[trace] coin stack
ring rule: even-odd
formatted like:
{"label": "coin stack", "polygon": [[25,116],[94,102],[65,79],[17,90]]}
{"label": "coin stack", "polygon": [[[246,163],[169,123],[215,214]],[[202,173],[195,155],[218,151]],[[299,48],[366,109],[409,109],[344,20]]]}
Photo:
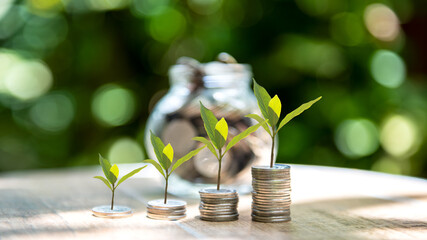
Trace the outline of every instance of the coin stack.
{"label": "coin stack", "polygon": [[147,217],[152,219],[163,220],[167,220],[172,221],[181,219],[186,217],[186,203],[185,201],[177,200],[167,200],[167,202],[165,205],[163,199],[159,199],[157,200],[153,200],[148,202],[147,207]]}
{"label": "coin stack", "polygon": [[226,189],[222,189],[218,190],[214,189],[203,189],[199,191],[201,199],[199,210],[201,215],[200,218],[202,220],[216,222],[234,221],[237,220],[239,215],[237,209],[239,199],[236,190]]}
{"label": "coin stack", "polygon": [[252,195],[253,202],[252,203],[252,220],[260,222],[282,222],[291,220],[290,213],[291,196],[290,195],[291,190],[290,181],[290,166],[282,164],[275,164],[272,169],[268,166],[256,166],[252,167],[252,184],[253,188]]}

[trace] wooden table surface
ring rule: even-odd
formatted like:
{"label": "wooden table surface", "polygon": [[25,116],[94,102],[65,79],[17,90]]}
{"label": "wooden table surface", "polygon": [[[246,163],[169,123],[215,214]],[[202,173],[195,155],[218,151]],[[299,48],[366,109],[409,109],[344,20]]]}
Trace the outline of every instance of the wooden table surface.
{"label": "wooden table surface", "polygon": [[240,196],[239,210],[240,220],[233,222],[215,223],[198,220],[198,199],[188,199],[187,218],[173,222],[146,219],[145,203],[150,200],[162,197],[161,182],[147,178],[142,178],[144,170],[135,177],[122,184],[116,192],[116,204],[131,206],[136,213],[131,217],[123,219],[105,219],[93,217],[90,211],[92,207],[109,203],[110,193],[104,184],[91,177],[100,172],[99,167],[27,171],[0,174],[0,239],[174,239],[329,239],[427,239],[427,181],[422,179],[384,174],[357,170],[299,165],[292,165],[292,197],[293,203],[291,209],[292,221],[284,223],[259,223],[251,221],[250,212],[251,196]]}

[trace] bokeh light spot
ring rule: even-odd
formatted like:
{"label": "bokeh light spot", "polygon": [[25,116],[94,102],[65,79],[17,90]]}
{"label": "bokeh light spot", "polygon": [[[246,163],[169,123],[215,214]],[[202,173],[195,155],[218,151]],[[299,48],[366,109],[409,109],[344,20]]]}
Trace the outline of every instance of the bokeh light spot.
{"label": "bokeh light spot", "polygon": [[41,97],[31,108],[29,114],[31,119],[35,124],[35,125],[44,130],[52,132],[62,131],[68,127],[74,118],[75,112],[74,106],[73,102],[68,95],[61,93],[54,93]]}
{"label": "bokeh light spot", "polygon": [[109,84],[102,87],[95,92],[92,102],[92,110],[93,114],[103,125],[110,126],[118,126],[122,125],[126,123],[131,119],[134,114],[136,106],[135,98],[132,92],[129,90],[113,84]]}
{"label": "bokeh light spot", "polygon": [[341,123],[338,127],[335,134],[335,142],[340,152],[349,157],[354,158],[358,158],[370,155],[374,153],[378,149],[379,145],[378,138],[378,134],[376,126],[370,121],[365,119],[353,119],[351,120],[347,120]]}
{"label": "bokeh light spot", "polygon": [[385,41],[391,41],[395,40],[399,33],[400,29],[400,25],[399,20],[394,12],[387,6],[383,4],[378,3],[372,4],[366,7],[364,14],[365,25],[370,33],[375,37],[380,40]]}
{"label": "bokeh light spot", "polygon": [[372,170],[382,172],[394,174],[402,174],[402,168],[397,162],[390,158],[382,158],[378,160],[372,165]]}
{"label": "bokeh light spot", "polygon": [[11,7],[13,2],[15,1],[13,0],[4,0],[0,1],[0,20],[2,20],[2,19],[7,13]]}
{"label": "bokeh light spot", "polygon": [[32,60],[23,60],[15,64],[14,64],[5,77],[4,84],[10,94],[15,97],[22,100],[26,100],[35,98],[39,97],[45,93],[49,90],[52,84],[52,74],[49,68],[43,63],[38,61]]}
{"label": "bokeh light spot", "polygon": [[391,51],[387,50],[379,50],[374,53],[371,62],[371,73],[375,81],[384,86],[390,88],[396,88],[400,86],[404,82],[406,75],[406,69],[405,64],[399,55]]}
{"label": "bokeh light spot", "polygon": [[418,130],[415,124],[408,118],[404,116],[400,115],[395,115],[388,118],[385,122],[381,129],[381,133],[380,138],[382,147],[390,154],[394,156],[407,156],[414,153],[417,149],[419,144],[420,138],[418,134]]}
{"label": "bokeh light spot", "polygon": [[340,13],[334,16],[331,21],[330,29],[332,37],[337,41],[342,44],[348,46],[354,46],[360,44],[364,40],[365,32],[362,21],[356,14],[352,13],[344,12],[346,13]]}
{"label": "bokeh light spot", "polygon": [[121,163],[140,162],[144,159],[144,155],[140,145],[134,140],[128,137],[124,137],[117,139],[111,146],[108,153],[108,158],[111,162],[116,163]]}
{"label": "bokeh light spot", "polygon": [[165,43],[169,42],[184,32],[186,24],[185,17],[178,11],[174,9],[169,8],[158,15],[152,17],[149,23],[149,32],[152,38],[160,42],[165,42]]}
{"label": "bokeh light spot", "polygon": [[32,8],[39,10],[45,11],[49,10],[58,9],[62,4],[61,0],[29,0],[28,2]]}

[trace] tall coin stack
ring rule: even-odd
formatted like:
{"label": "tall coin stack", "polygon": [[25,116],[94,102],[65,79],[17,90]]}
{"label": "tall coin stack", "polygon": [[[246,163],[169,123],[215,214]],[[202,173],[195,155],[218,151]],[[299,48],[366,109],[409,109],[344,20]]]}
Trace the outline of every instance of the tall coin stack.
{"label": "tall coin stack", "polygon": [[177,200],[167,200],[167,202],[165,205],[163,199],[159,199],[157,200],[153,200],[148,202],[147,207],[147,217],[152,219],[163,220],[171,220],[169,221],[178,220],[186,217],[186,203],[185,201]]}
{"label": "tall coin stack", "polygon": [[272,169],[268,166],[256,166],[252,167],[252,184],[253,188],[252,195],[253,202],[252,203],[252,221],[265,222],[271,223],[276,222],[291,221],[290,213],[291,197],[290,195],[291,191],[290,166],[282,164],[275,164]]}
{"label": "tall coin stack", "polygon": [[237,208],[239,199],[236,190],[224,189],[217,190],[215,189],[203,189],[199,191],[201,199],[199,210],[201,215],[199,219],[207,221],[218,222],[233,221],[238,220],[238,216],[239,216]]}

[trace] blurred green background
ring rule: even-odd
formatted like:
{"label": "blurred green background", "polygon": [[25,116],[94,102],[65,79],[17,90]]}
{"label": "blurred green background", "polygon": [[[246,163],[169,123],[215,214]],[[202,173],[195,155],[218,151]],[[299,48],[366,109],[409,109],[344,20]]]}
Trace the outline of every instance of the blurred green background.
{"label": "blurred green background", "polygon": [[97,164],[97,153],[101,152],[115,162],[138,162],[144,158],[142,139],[145,122],[154,104],[168,89],[167,69],[181,56],[190,56],[202,62],[212,61],[219,52],[225,51],[236,57],[238,61],[252,65],[255,78],[272,94],[279,93],[286,113],[320,93],[324,98],[309,111],[285,127],[280,133],[279,159],[293,163],[348,167],[427,177],[427,152],[426,147],[427,125],[427,8],[424,0],[206,0],[0,0],[0,171]]}

